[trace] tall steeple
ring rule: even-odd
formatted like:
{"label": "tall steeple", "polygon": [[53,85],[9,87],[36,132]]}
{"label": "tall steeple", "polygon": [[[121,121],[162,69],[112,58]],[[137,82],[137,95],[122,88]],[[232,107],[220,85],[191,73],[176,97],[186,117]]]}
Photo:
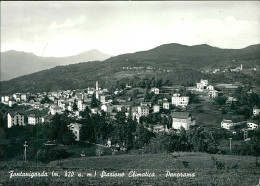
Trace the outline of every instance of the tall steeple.
{"label": "tall steeple", "polygon": [[95,91],[96,95],[96,99],[100,100],[99,99],[99,90],[98,81],[96,81],[96,93]]}

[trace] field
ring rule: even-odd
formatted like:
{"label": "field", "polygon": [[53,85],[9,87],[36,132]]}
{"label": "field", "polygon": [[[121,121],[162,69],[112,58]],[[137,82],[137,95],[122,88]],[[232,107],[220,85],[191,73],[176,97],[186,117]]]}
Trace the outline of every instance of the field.
{"label": "field", "polygon": [[[51,162],[47,165],[31,162],[1,162],[0,175],[1,179],[0,184],[7,185],[32,185],[257,185],[260,178],[260,169],[255,166],[255,157],[251,156],[212,155],[203,153],[198,153],[189,152],[185,153],[159,154],[134,154],[107,156],[100,156],[76,158],[72,158]],[[44,171],[48,172],[48,177],[35,178],[16,177],[9,179],[9,170],[30,172],[31,171]],[[155,177],[129,177],[129,171],[136,171],[136,173],[147,173],[147,175],[154,173]],[[124,174],[124,177],[101,177],[102,171],[113,173]],[[195,177],[182,177],[172,173],[189,173]],[[52,171],[57,172],[61,177],[52,177]],[[173,177],[166,176],[167,171],[171,172]],[[212,159],[212,156],[216,158],[215,163]],[[79,172],[82,175],[79,177]]]}
{"label": "field", "polygon": [[201,103],[193,104],[188,105],[187,110],[188,111],[191,113],[192,117],[196,119],[200,124],[203,120],[203,123],[202,124],[206,125],[210,125],[215,127],[219,127],[220,128],[221,121],[224,119],[231,119],[232,115],[228,114],[222,115],[224,114],[221,114],[220,108],[217,106],[212,102],[202,101]]}

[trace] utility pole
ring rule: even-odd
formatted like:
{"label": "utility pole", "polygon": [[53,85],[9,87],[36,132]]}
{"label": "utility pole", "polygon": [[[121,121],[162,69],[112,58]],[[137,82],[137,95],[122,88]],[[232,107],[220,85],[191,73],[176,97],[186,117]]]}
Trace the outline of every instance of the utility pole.
{"label": "utility pole", "polygon": [[230,142],[230,153],[231,155],[232,147],[232,143],[231,145],[232,138],[229,138]]}
{"label": "utility pole", "polygon": [[248,132],[245,128],[244,131],[244,140],[245,142],[248,137]]}
{"label": "utility pole", "polygon": [[25,163],[27,161],[26,158],[26,148],[28,147],[27,142],[26,140],[25,143],[23,146],[25,147],[24,153]]}

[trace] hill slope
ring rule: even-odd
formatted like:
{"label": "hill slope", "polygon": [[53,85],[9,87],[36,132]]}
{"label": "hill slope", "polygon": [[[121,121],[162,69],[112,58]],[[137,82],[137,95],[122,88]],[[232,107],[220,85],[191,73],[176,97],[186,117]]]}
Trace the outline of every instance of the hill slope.
{"label": "hill slope", "polygon": [[[204,45],[187,46],[176,44],[167,44],[155,48],[151,50],[121,55],[107,59],[105,63],[95,62],[82,63],[64,66],[60,66],[47,70],[13,79],[9,81],[1,83],[2,88],[1,93],[26,92],[38,92],[62,89],[69,89],[84,88],[88,86],[93,86],[97,79],[104,83],[115,81],[125,77],[130,78],[136,76],[154,76],[166,78],[173,80],[176,84],[185,82],[194,81],[204,77],[199,71],[206,68],[215,68],[235,66],[242,64],[247,68],[259,66],[260,58],[260,45],[256,45],[241,49],[222,49]],[[126,70],[122,67],[143,67],[143,70]],[[157,70],[146,70],[146,67],[153,67]],[[161,69],[171,70],[171,72],[166,73]]]}
{"label": "hill slope", "polygon": [[[174,185],[179,186],[202,185],[257,185],[259,178],[259,169],[255,165],[255,157],[251,156],[220,155],[200,153],[181,153],[178,152],[170,154],[148,154],[136,155],[138,154],[128,155],[105,156],[97,157],[84,157],[76,158],[54,161],[46,165],[29,161],[28,163],[16,162],[15,164],[10,162],[2,162],[0,172],[1,182],[4,185],[18,185],[22,182],[28,185],[40,185],[40,183],[44,185]],[[60,177],[53,177],[51,176],[44,178],[45,177],[29,179],[25,177],[16,177],[10,180],[10,175],[5,172],[18,169],[21,171],[31,170],[33,172],[45,170],[50,176],[52,171],[59,173]],[[109,173],[124,173],[124,176],[112,177],[101,177],[102,171]],[[221,169],[216,166],[212,160],[212,156],[216,158],[218,162],[224,164],[224,168]],[[74,171],[74,177],[65,177],[65,170]],[[154,177],[140,176],[136,175],[144,174],[154,173]],[[184,176],[187,174],[194,174],[194,177]],[[82,173],[83,177],[78,177],[78,173]],[[131,171],[135,171],[135,176]]]}
{"label": "hill slope", "polygon": [[11,50],[13,51],[9,51],[1,53],[1,81],[9,80],[20,76],[33,73],[39,71],[52,68],[59,65],[66,65],[81,62],[96,61],[94,60],[102,61],[112,56],[105,54],[97,50],[92,50],[78,54],[79,55],[64,57],[43,57],[37,56],[31,53],[20,52]]}

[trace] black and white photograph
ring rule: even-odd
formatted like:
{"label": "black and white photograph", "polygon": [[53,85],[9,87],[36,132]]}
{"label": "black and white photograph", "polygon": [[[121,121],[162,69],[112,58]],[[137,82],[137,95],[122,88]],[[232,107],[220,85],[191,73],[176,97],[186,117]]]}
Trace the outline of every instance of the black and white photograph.
{"label": "black and white photograph", "polygon": [[112,186],[116,185],[153,186],[157,185],[170,186],[212,185],[217,186],[260,186],[260,1],[1,1],[1,30],[0,93],[0,186],[43,185],[60,186],[89,185]]}

